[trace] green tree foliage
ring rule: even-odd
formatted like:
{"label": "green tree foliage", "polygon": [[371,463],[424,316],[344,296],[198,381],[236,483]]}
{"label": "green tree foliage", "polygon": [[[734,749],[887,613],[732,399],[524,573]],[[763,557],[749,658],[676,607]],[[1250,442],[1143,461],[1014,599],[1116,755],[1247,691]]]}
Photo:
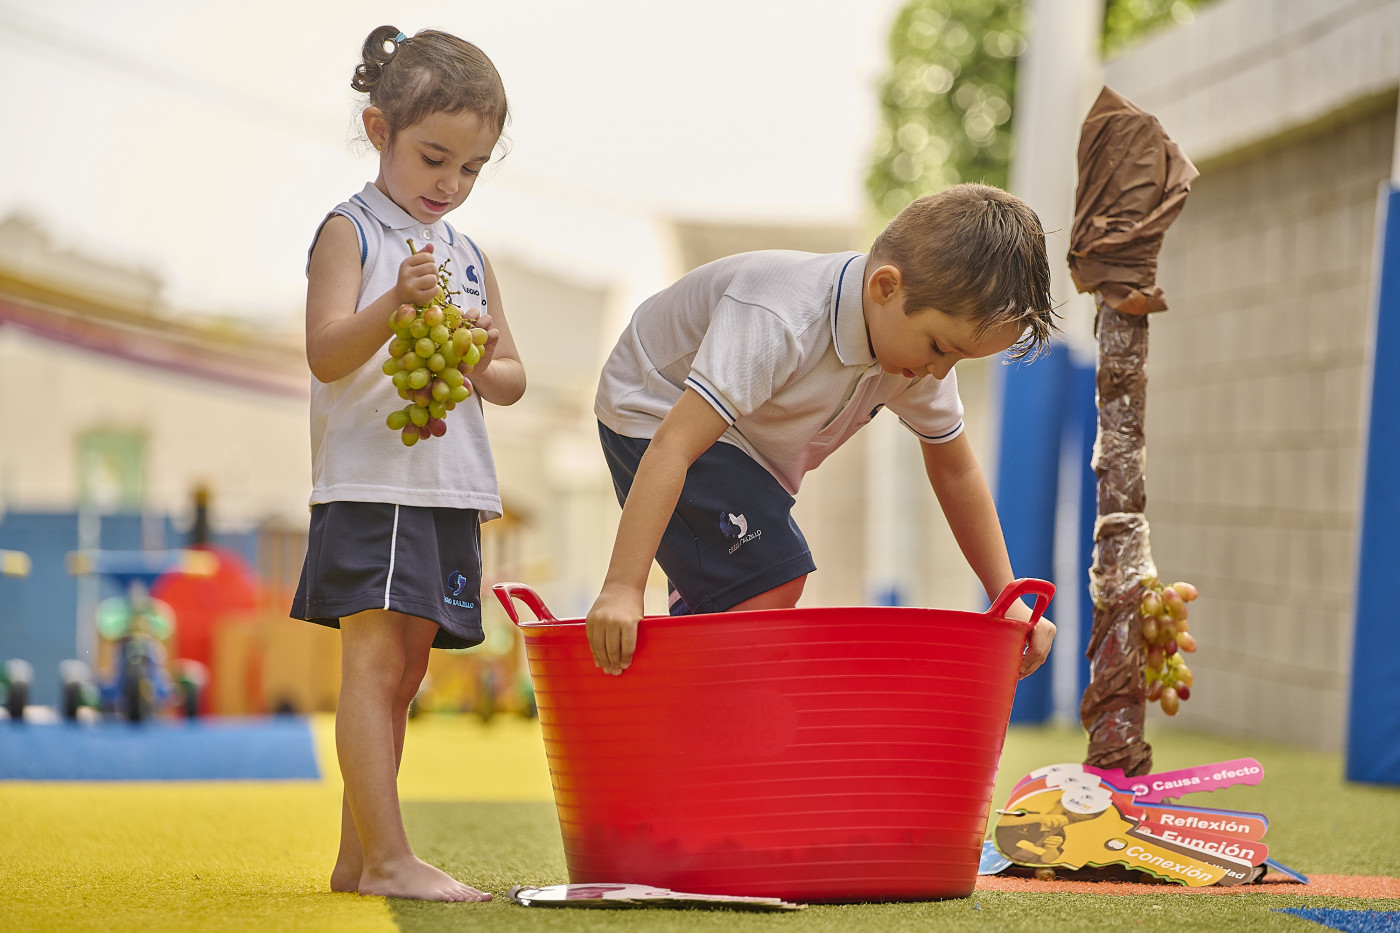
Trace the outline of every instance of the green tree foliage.
{"label": "green tree foliage", "polygon": [[892,216],[913,199],[962,181],[981,181],[1005,187],[1009,162],[1011,103],[1014,97],[1015,61],[1025,47],[1024,4],[1018,0],[911,0],[898,14],[888,42],[892,67],[882,83],[880,95],[882,120],[875,143],[874,162],[867,179],[867,190],[881,215]]}
{"label": "green tree foliage", "polygon": [[1194,17],[1194,10],[1209,0],[1105,0],[1105,11],[1101,47],[1104,58],[1112,58],[1127,50],[1145,36],[1169,25],[1189,23]]}
{"label": "green tree foliage", "polygon": [[[880,88],[881,121],[866,182],[868,195],[879,217],[887,220],[914,199],[959,182],[974,180],[1006,188],[1010,163],[1012,103],[1015,95],[1016,59],[1024,51],[1030,26],[1027,0],[910,0],[897,16],[889,37],[890,67]],[[1209,0],[1106,0],[1102,46],[1105,56],[1117,55],[1146,34],[1171,23],[1190,21],[1194,9]]]}

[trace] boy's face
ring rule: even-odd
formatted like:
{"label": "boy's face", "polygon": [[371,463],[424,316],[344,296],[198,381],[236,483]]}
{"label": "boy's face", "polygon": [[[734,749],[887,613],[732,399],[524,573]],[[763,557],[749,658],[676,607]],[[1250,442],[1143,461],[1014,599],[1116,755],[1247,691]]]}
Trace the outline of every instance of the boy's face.
{"label": "boy's face", "polygon": [[977,334],[976,322],[935,309],[920,310],[911,315],[905,313],[905,294],[895,266],[882,266],[873,273],[866,289],[866,325],[872,353],[885,372],[904,375],[911,378],[929,375],[943,380],[959,360],[986,357],[1008,350],[1019,338],[1023,329],[1014,324]]}

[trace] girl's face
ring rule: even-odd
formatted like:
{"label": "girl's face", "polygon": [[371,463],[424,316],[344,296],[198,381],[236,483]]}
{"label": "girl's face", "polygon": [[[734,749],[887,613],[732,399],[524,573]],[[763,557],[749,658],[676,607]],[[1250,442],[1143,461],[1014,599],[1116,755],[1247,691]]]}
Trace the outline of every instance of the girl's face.
{"label": "girl's face", "polygon": [[390,142],[387,123],[381,111],[372,107],[364,111],[364,123],[371,142],[380,150],[380,173],[374,184],[419,223],[432,224],[462,204],[468,196],[479,173],[493,153],[499,133],[479,115],[471,112],[435,113],[402,130]]}

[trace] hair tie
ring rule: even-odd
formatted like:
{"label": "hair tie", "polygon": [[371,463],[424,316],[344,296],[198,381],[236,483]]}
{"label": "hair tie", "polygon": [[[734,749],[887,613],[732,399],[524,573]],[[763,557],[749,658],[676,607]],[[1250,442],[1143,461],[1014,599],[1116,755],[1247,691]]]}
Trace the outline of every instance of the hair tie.
{"label": "hair tie", "polygon": [[404,42],[407,38],[403,32],[399,32],[396,36],[394,40],[396,44],[400,44]]}

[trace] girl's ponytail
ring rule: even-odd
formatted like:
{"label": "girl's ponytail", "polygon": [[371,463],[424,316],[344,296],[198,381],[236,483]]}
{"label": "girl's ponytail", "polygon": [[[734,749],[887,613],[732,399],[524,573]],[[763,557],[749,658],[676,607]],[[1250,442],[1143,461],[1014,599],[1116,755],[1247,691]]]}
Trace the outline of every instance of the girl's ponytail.
{"label": "girl's ponytail", "polygon": [[396,133],[435,112],[452,113],[467,111],[478,114],[499,133],[509,119],[508,101],[498,72],[488,57],[477,46],[448,33],[424,28],[409,39],[395,26],[383,25],[372,31],[364,42],[361,64],[356,67],[351,84],[355,90],[369,95],[369,105],[378,109],[387,120],[391,143]]}
{"label": "girl's ponytail", "polygon": [[385,65],[394,57],[403,41],[403,34],[396,26],[384,25],[373,30],[365,41],[362,52],[362,63],[355,68],[351,83],[352,88],[357,91],[367,93],[378,84],[382,76]]}

